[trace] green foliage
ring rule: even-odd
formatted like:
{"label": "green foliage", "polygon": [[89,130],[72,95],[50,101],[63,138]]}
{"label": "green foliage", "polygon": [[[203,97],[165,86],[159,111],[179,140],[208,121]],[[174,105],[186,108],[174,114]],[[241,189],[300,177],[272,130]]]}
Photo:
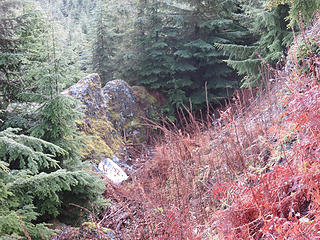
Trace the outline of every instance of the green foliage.
{"label": "green foliage", "polygon": [[[53,233],[43,224],[39,224],[35,225],[34,222],[58,216],[64,220],[71,219],[79,214],[79,209],[76,210],[71,214],[65,210],[70,208],[69,203],[73,203],[82,206],[86,206],[90,202],[94,202],[104,189],[103,181],[99,180],[99,177],[80,169],[85,165],[78,166],[78,170],[71,170],[61,169],[54,157],[61,155],[67,155],[67,152],[61,148],[49,142],[33,137],[17,134],[18,129],[8,129],[0,133],[0,156],[1,160],[0,183],[1,187],[0,196],[0,224],[0,236],[7,234],[14,234],[23,235],[23,225],[31,236],[38,236],[34,239],[39,239],[40,234],[38,230],[39,228],[42,234],[46,234]],[[21,221],[17,221],[20,217]]]}
{"label": "green foliage", "polygon": [[69,154],[67,158],[60,157],[61,164],[63,159],[68,160],[65,164],[66,168],[70,163],[70,161],[73,161],[72,165],[77,165],[80,161],[80,152],[79,148],[82,146],[81,139],[77,131],[75,120],[81,116],[79,109],[80,103],[72,97],[63,95],[58,95],[44,103],[41,108],[38,109],[39,119],[35,125],[29,131],[32,136],[43,139],[61,147]]}
{"label": "green foliage", "polygon": [[244,75],[243,86],[246,87],[255,86],[261,79],[261,73],[266,64],[275,67],[277,63],[281,61],[285,54],[286,49],[293,39],[292,32],[287,26],[295,27],[301,24],[301,20],[308,24],[314,14],[319,8],[320,4],[320,0],[309,0],[311,1],[299,0],[295,1],[289,0],[258,0],[260,1],[250,2],[241,1],[244,12],[237,16],[245,23],[252,34],[254,40],[244,45],[234,44],[216,43],[217,47],[223,50],[225,54],[230,58],[226,61],[228,65],[237,70],[240,75]]}
{"label": "green foliage", "polygon": [[[7,130],[0,132],[0,158],[4,161],[1,161],[0,182],[1,189],[0,194],[0,238],[2,239],[4,234],[24,236],[23,229],[24,227],[31,237],[40,238],[40,234],[47,236],[53,232],[47,228],[45,224],[35,224],[33,223],[40,214],[36,211],[31,199],[26,201],[14,193],[13,185],[22,179],[16,178],[13,173],[16,172],[27,173],[36,175],[41,169],[45,169],[49,167],[57,167],[57,162],[52,158],[58,153],[64,153],[63,149],[42,140],[27,136],[15,134],[19,129],[7,129]],[[24,191],[25,189],[20,192],[20,195],[31,197],[30,193]],[[45,148],[49,154],[43,153]],[[10,169],[19,169],[19,171]]]}
{"label": "green foliage", "polygon": [[18,77],[12,78],[9,74],[15,73],[21,64],[20,60],[19,55],[16,48],[20,43],[20,39],[15,39],[15,31],[16,31],[23,26],[23,22],[14,14],[18,6],[18,1],[5,0],[0,2],[0,63],[0,92],[1,96],[0,101],[0,109],[4,109],[8,104],[8,100],[11,98],[15,98],[15,94],[21,86],[21,81]]}
{"label": "green foliage", "polygon": [[93,70],[99,74],[103,83],[112,80],[119,75],[120,69],[123,62],[124,55],[126,54],[127,48],[123,45],[127,44],[125,41],[129,34],[132,22],[131,20],[134,10],[131,2],[123,0],[99,0],[95,12],[95,24],[91,30],[93,37],[92,46],[92,60]]}
{"label": "green foliage", "polygon": [[[58,95],[46,102],[39,110],[39,120],[34,127],[30,129],[31,135],[43,139],[63,148],[67,155],[59,155],[55,158],[59,161],[59,166],[70,171],[60,170],[48,174],[44,173],[40,176],[32,176],[23,184],[18,187],[23,189],[31,185],[28,181],[37,182],[37,189],[33,188],[28,190],[34,193],[37,197],[37,207],[42,215],[46,213],[53,216],[61,215],[60,217],[66,218],[63,209],[69,208],[68,203],[72,202],[81,206],[85,206],[88,202],[95,199],[103,190],[103,186],[97,177],[79,169],[88,168],[80,160],[80,147],[84,147],[81,137],[79,136],[75,122],[81,115],[78,108],[80,104],[70,96]],[[69,221],[73,217],[80,212],[76,209],[64,220]],[[43,196],[48,196],[44,200]],[[50,190],[47,189],[50,185]]]}
{"label": "green foliage", "polygon": [[291,30],[286,27],[288,23],[285,19],[289,16],[289,5],[279,5],[271,10],[267,10],[264,8],[265,0],[261,0],[253,3],[246,3],[242,6],[243,12],[237,15],[240,21],[245,23],[247,28],[250,30],[252,38],[245,44],[216,43],[215,46],[224,51],[224,54],[229,57],[227,64],[238,71],[238,74],[244,76],[242,86],[247,87],[251,87],[257,85],[261,80],[263,71],[267,64],[268,64],[274,67],[281,60],[284,55],[284,53],[293,38]]}
{"label": "green foliage", "polygon": [[37,117],[34,113],[35,109],[37,109],[40,105],[36,103],[19,103],[17,104],[13,104],[9,105],[9,110],[11,111],[6,111],[2,119],[2,121],[0,121],[0,130],[4,130],[11,127],[12,128],[17,128],[21,129],[20,133],[24,133],[31,127],[32,127],[34,122],[37,121]]}
{"label": "green foliage", "polygon": [[113,18],[114,15],[109,14],[110,9],[103,5],[97,10],[96,24],[94,34],[95,36],[93,44],[93,51],[92,55],[93,69],[98,73],[101,78],[103,83],[107,82],[108,80],[112,80],[113,76],[113,72],[112,68],[114,68],[113,58],[115,54],[116,48],[115,46],[116,42],[120,40],[119,33],[117,27]]}
{"label": "green foliage", "polygon": [[[72,63],[78,65],[84,71],[90,74],[92,70],[91,55],[91,40],[92,38],[91,29],[94,24],[93,21],[96,15],[95,11],[100,4],[100,1],[84,0],[36,0],[40,4],[42,9],[46,12],[48,16],[54,16],[54,22],[55,28],[59,30],[59,38],[66,50],[71,49],[74,51],[77,61]],[[71,51],[69,55],[73,55]]]}
{"label": "green foliage", "polygon": [[85,0],[57,0],[53,1],[47,0],[35,0],[40,3],[41,7],[49,14],[55,16],[58,25],[60,25],[67,34],[67,44],[73,46],[77,46],[86,42],[85,36],[89,31],[91,22],[95,15],[95,11],[100,3],[99,1]]}
{"label": "green foliage", "polygon": [[[8,128],[0,133],[0,156],[1,160],[10,164],[10,169],[28,169],[30,172],[35,174],[39,172],[40,170],[48,168],[56,168],[59,166],[57,162],[54,158],[57,155],[65,155],[66,153],[63,149],[51,143],[32,137],[24,135],[17,135],[18,129],[14,129]],[[44,154],[47,150],[52,154]]]}
{"label": "green foliage", "polygon": [[[64,213],[64,210],[70,207],[69,203],[77,204],[80,206],[86,206],[88,201],[93,202],[97,199],[96,193],[103,191],[103,184],[97,180],[98,176],[94,177],[91,173],[82,170],[74,171],[69,171],[62,169],[49,173],[42,173],[35,175],[25,172],[20,172],[14,175],[15,181],[10,186],[10,190],[24,202],[31,202],[35,203],[38,213],[43,217],[47,218],[59,216],[61,218],[66,217],[70,220],[78,214],[76,210],[73,216],[69,216]],[[72,195],[72,199],[68,199],[67,197],[69,193]],[[92,185],[93,180],[95,181],[96,185]],[[29,195],[25,195],[26,191]]]}
{"label": "green foliage", "polygon": [[319,41],[314,38],[312,37],[314,36],[305,36],[302,41],[299,41],[297,45],[294,49],[297,63],[297,70],[301,75],[302,73],[307,74],[312,73],[316,76],[315,64],[317,57],[320,53],[320,50]]}
{"label": "green foliage", "polygon": [[28,1],[23,3],[23,8],[19,5],[11,11],[6,12],[0,17],[4,23],[4,28],[8,29],[2,38],[6,41],[0,41],[0,48],[1,52],[0,57],[0,90],[3,109],[7,106],[8,102],[25,101],[43,101],[48,95],[52,96],[66,87],[79,80],[82,75],[78,61],[77,51],[70,46],[66,46],[65,41],[65,37],[61,32],[61,28],[55,24],[54,19],[49,19],[43,16],[43,11],[34,4]]}
{"label": "green foliage", "polygon": [[232,19],[231,13],[237,9],[236,4],[229,2],[228,8],[225,1],[204,2],[200,4],[186,1],[174,1],[170,3],[166,1],[139,1],[137,7],[138,11],[134,27],[133,44],[131,49],[129,63],[126,70],[129,81],[146,86],[150,89],[154,89],[168,96],[168,109],[171,114],[183,105],[189,106],[189,100],[193,103],[195,109],[199,109],[205,106],[206,99],[205,94],[205,85],[207,85],[208,97],[210,102],[219,101],[232,93],[232,89],[238,86],[238,78],[234,71],[223,62],[224,57],[221,51],[215,47],[214,43],[232,43],[245,42],[248,32],[237,22]]}
{"label": "green foliage", "polygon": [[303,20],[306,25],[309,24],[313,17],[315,12],[319,9],[320,5],[320,1],[318,0],[269,0],[268,3],[269,7],[274,8],[278,7],[280,5],[288,4],[290,7],[288,19],[290,20],[289,26],[293,26],[297,24],[301,24],[301,20]]}
{"label": "green foliage", "polygon": [[[70,223],[80,216],[79,208],[69,213],[70,203],[85,207],[98,200],[104,189],[104,184],[100,177],[88,172],[91,166],[81,162],[79,151],[82,143],[77,131],[75,122],[81,115],[79,111],[79,103],[70,97],[58,95],[60,91],[82,76],[77,63],[77,52],[66,44],[65,38],[59,26],[55,24],[56,19],[43,17],[44,13],[39,6],[26,2],[21,5],[11,5],[9,10],[9,1],[1,1],[0,6],[0,11],[5,13],[0,16],[0,24],[6,25],[8,18],[12,19],[8,25],[9,33],[0,31],[0,96],[1,108],[5,109],[10,101],[9,111],[1,122],[2,128],[0,135],[0,239],[23,239],[27,233],[33,239],[48,239],[53,232],[45,223],[41,223],[53,218],[59,218]],[[25,129],[14,129],[9,126],[20,126]],[[12,109],[21,107],[21,114]]]}
{"label": "green foliage", "polygon": [[0,240],[26,239],[22,237],[25,236],[25,231],[33,239],[43,239],[43,238],[47,239],[54,234],[53,230],[48,228],[48,225],[43,223],[35,224],[32,222],[37,219],[38,214],[36,213],[33,205],[26,205],[19,209],[15,208],[16,210],[11,209],[5,210],[1,208],[0,221]]}
{"label": "green foliage", "polygon": [[313,39],[306,39],[306,40],[301,42],[298,46],[297,56],[299,63],[303,61],[305,59],[312,56],[313,55],[319,55],[320,53],[320,47],[318,41],[317,41]]}

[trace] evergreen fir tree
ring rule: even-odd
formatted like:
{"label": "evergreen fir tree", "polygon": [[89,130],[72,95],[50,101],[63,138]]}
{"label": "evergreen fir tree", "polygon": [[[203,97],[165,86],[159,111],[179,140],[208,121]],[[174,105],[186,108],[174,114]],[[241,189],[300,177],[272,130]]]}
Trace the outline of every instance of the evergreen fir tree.
{"label": "evergreen fir tree", "polygon": [[[18,129],[7,129],[7,130],[0,132],[0,165],[2,166],[0,172],[0,184],[1,188],[0,201],[0,239],[15,239],[15,237],[24,236],[24,226],[31,237],[35,239],[41,239],[41,234],[48,238],[53,232],[46,227],[46,224],[33,224],[39,215],[30,199],[31,198],[30,193],[26,194],[23,192],[15,192],[13,186],[14,183],[18,183],[20,179],[15,176],[19,173],[39,174],[40,169],[44,169],[57,166],[57,162],[53,158],[55,154],[65,154],[64,150],[50,143],[35,138],[17,134]],[[48,153],[44,155],[43,150],[46,149]]]}
{"label": "evergreen fir tree", "polygon": [[289,0],[269,0],[267,5],[271,8],[275,8],[280,5],[285,5],[285,4],[289,5],[290,9],[289,11],[289,15],[287,19],[290,20],[290,26],[298,25],[302,24],[301,20],[303,20],[305,25],[308,25],[312,19],[314,14],[316,13],[320,6],[320,1],[318,0],[293,0],[295,1]]}
{"label": "evergreen fir tree", "polygon": [[[65,210],[71,207],[67,204],[71,202],[85,207],[87,201],[95,201],[97,194],[101,194],[104,188],[103,182],[91,174],[82,170],[70,171],[60,168],[59,163],[55,158],[60,155],[67,156],[67,152],[61,148],[49,142],[36,138],[24,135],[18,134],[18,129],[8,129],[0,132],[0,156],[1,160],[0,183],[2,190],[0,196],[0,239],[9,239],[4,237],[5,234],[12,238],[24,235],[23,227],[33,239],[42,239],[41,235],[48,237],[53,231],[48,229],[45,223],[35,224],[35,223],[53,216],[61,216],[64,214],[70,214],[70,212]],[[94,181],[95,185],[91,185]],[[72,219],[72,215],[68,216]]]}
{"label": "evergreen fir tree", "polygon": [[32,136],[24,135],[18,130],[7,128],[11,123],[4,122],[3,127],[7,129],[0,132],[0,184],[3,189],[0,195],[0,239],[5,234],[9,235],[6,239],[25,235],[23,225],[33,239],[41,239],[41,233],[46,237],[53,232],[47,228],[45,224],[36,224],[57,217],[65,221],[72,220],[79,216],[80,209],[70,209],[69,203],[74,203],[84,207],[98,200],[104,189],[104,185],[100,177],[89,173],[85,169],[90,169],[89,165],[82,162],[79,153],[79,147],[81,143],[76,127],[75,122],[80,115],[77,109],[78,103],[70,97],[58,95],[59,93],[69,82],[65,79],[78,80],[70,76],[78,76],[79,70],[73,64],[62,45],[63,41],[57,41],[59,34],[53,22],[49,23],[47,19],[41,17],[41,13],[31,5],[24,4],[22,9],[18,7],[12,13],[15,19],[20,19],[10,33],[10,38],[18,41],[12,41],[15,45],[7,45],[13,48],[3,48],[4,56],[14,55],[19,64],[12,66],[5,61],[2,67],[1,77],[5,76],[8,81],[3,83],[8,90],[11,82],[16,79],[23,80],[20,85],[16,86],[14,97],[2,90],[8,102],[24,103],[32,101],[41,106],[34,115],[38,116],[35,126],[28,131]]}
{"label": "evergreen fir tree", "polygon": [[236,5],[232,3],[228,5],[223,1],[203,1],[199,3],[184,1],[172,1],[169,5],[168,1],[153,1],[139,1],[137,19],[135,24],[134,53],[135,57],[132,62],[132,68],[128,69],[129,75],[134,83],[146,85],[149,89],[156,89],[168,96],[168,106],[167,111],[174,112],[176,108],[184,105],[188,106],[190,100],[194,105],[194,109],[203,107],[206,101],[205,92],[206,83],[210,102],[218,101],[232,94],[232,89],[238,86],[237,76],[234,71],[223,62],[224,57],[221,51],[215,47],[214,43],[238,43],[245,42],[248,32],[231,18],[231,13],[237,10]]}
{"label": "evergreen fir tree", "polygon": [[130,18],[134,12],[133,5],[130,1],[118,0],[109,0],[111,1],[100,0],[96,12],[95,25],[92,33],[94,36],[93,40],[92,57],[93,70],[99,74],[103,83],[114,79],[119,76],[121,69],[120,65],[122,65],[124,57],[127,53],[128,48],[123,45],[129,44],[125,42],[125,41],[130,31]]}
{"label": "evergreen fir tree", "polygon": [[68,154],[66,159],[64,159],[69,161],[64,162],[62,157],[59,165],[65,168],[73,168],[79,166],[81,157],[80,155],[79,148],[83,145],[79,136],[75,122],[81,115],[79,109],[80,103],[73,98],[69,96],[59,95],[59,94],[44,103],[38,111],[38,121],[34,127],[29,130],[32,136],[39,138],[52,143],[63,148]]}
{"label": "evergreen fir tree", "polygon": [[102,5],[97,12],[95,31],[95,39],[93,45],[93,52],[92,56],[93,66],[94,71],[98,73],[103,83],[107,82],[108,80],[112,80],[113,76],[114,68],[114,64],[112,60],[115,54],[116,47],[114,46],[119,39],[116,27],[112,24],[116,24],[110,18],[109,20],[110,15],[107,10],[105,5]]}
{"label": "evergreen fir tree", "polygon": [[285,19],[289,16],[289,5],[280,5],[270,11],[265,9],[266,0],[261,0],[248,4],[244,4],[242,8],[243,12],[237,16],[242,22],[246,23],[245,27],[249,29],[251,33],[251,41],[246,42],[246,44],[217,43],[215,44],[218,48],[222,49],[229,58],[226,62],[233,68],[237,70],[239,75],[244,76],[242,84],[243,87],[251,87],[259,84],[263,70],[263,66],[267,64],[274,66],[282,59],[288,46],[292,40],[292,31],[286,27],[288,23]]}
{"label": "evergreen fir tree", "polygon": [[22,85],[22,81],[16,74],[21,64],[21,60],[19,56],[19,52],[17,51],[17,47],[20,43],[20,39],[16,39],[16,32],[23,24],[20,19],[15,13],[19,5],[18,1],[5,0],[0,2],[0,110],[6,108],[10,100],[15,98],[17,92]]}
{"label": "evergreen fir tree", "polygon": [[[65,47],[62,40],[63,38],[59,33],[55,26],[43,17],[43,12],[34,7],[32,3],[26,1],[23,5],[17,5],[16,9],[12,13],[10,18],[10,11],[7,11],[8,18],[12,19],[6,28],[9,29],[3,39],[7,40],[0,45],[1,51],[0,72],[1,80],[1,97],[4,109],[9,102],[26,101],[43,101],[48,94],[53,94],[56,90],[52,88],[58,86],[59,91],[77,81],[82,77],[77,60],[77,56],[73,53],[73,49]],[[52,81],[60,80],[59,86],[51,84]]]}
{"label": "evergreen fir tree", "polygon": [[55,24],[65,36],[64,37],[63,43],[66,47],[66,49],[70,48],[74,50],[76,54],[79,54],[79,59],[77,59],[77,62],[80,66],[82,70],[91,73],[92,71],[91,55],[92,47],[91,41],[92,37],[91,29],[96,15],[96,11],[101,1],[83,0],[58,0],[54,1],[44,0],[37,0],[46,13],[51,16],[54,16],[55,20]]}

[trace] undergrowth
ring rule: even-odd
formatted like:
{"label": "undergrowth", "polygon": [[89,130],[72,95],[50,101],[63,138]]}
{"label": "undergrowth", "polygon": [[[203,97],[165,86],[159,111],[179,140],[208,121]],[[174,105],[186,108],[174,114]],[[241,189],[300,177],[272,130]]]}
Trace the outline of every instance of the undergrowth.
{"label": "undergrowth", "polygon": [[220,118],[216,119],[209,116],[203,121],[195,120],[192,113],[185,117],[185,129],[177,129],[172,123],[165,126],[156,125],[164,132],[164,138],[155,147],[151,155],[135,159],[134,166],[137,170],[129,183],[117,186],[107,181],[105,197],[111,201],[111,205],[104,213],[100,215],[97,224],[114,230],[120,239],[152,239],[156,240],[207,239],[212,239],[224,231],[220,222],[214,219],[218,211],[226,211],[230,210],[237,196],[246,193],[246,184],[253,184],[253,175],[270,171],[280,160],[280,151],[272,152],[278,143],[276,133],[269,130],[278,123],[278,116],[282,112],[277,102],[276,94],[270,88],[266,88],[263,92],[261,88],[256,95],[261,96],[251,100],[250,109],[236,98],[243,100],[239,93],[234,95],[235,101],[225,109],[220,111]]}
{"label": "undergrowth", "polygon": [[153,153],[134,160],[133,165],[137,170],[128,182],[121,185],[115,185],[106,180],[105,198],[110,202],[104,213],[92,214],[95,224],[100,227],[113,229],[119,239],[187,240],[214,239],[320,239],[320,95],[319,74],[320,56],[311,50],[320,45],[320,37],[309,40],[311,36],[302,31],[302,53],[297,50],[289,51],[288,63],[285,70],[269,69],[264,90],[259,89],[245,100],[251,104],[244,104],[243,95],[235,94],[233,103],[219,112],[219,119],[208,116],[206,121],[196,121],[191,112],[185,119],[185,129],[157,125],[164,133],[164,139],[154,147]]}

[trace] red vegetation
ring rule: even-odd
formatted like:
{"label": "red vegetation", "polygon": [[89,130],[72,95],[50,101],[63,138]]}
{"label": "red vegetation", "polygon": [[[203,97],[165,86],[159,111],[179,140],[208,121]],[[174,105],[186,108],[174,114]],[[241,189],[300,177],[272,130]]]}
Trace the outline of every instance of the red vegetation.
{"label": "red vegetation", "polygon": [[[260,174],[245,174],[247,178],[250,178],[250,182],[241,185],[238,192],[233,197],[229,208],[216,212],[217,231],[221,239],[320,239],[320,190],[320,160],[320,91],[319,80],[314,73],[320,70],[315,68],[308,73],[301,71],[297,62],[291,72],[280,72],[279,78],[284,79],[286,95],[282,97],[285,110],[281,117],[286,118],[278,129],[279,134],[288,133],[296,137],[290,143],[292,149],[288,151],[284,149],[286,143],[282,141],[278,142],[283,160],[281,164],[274,165],[268,172]],[[304,59],[306,66],[310,59]],[[282,139],[280,134],[277,139]],[[231,187],[225,191],[231,191]]]}
{"label": "red vegetation", "polygon": [[[132,182],[117,186],[107,183],[106,198],[111,200],[111,206],[101,215],[99,224],[115,230],[121,239],[153,239],[158,240],[205,239],[211,239],[219,234],[232,236],[232,228],[245,224],[249,225],[259,217],[259,211],[254,207],[258,204],[252,201],[249,186],[258,184],[255,174],[261,170],[265,172],[270,168],[267,164],[270,160],[271,150],[279,142],[273,142],[277,135],[268,132],[271,126],[277,125],[280,110],[276,102],[275,94],[268,91],[260,92],[261,98],[257,98],[251,105],[250,110],[245,110],[243,105],[238,100],[224,111],[220,113],[221,117],[218,121],[206,122],[197,122],[191,114],[187,117],[185,130],[176,129],[172,126],[168,128],[163,126],[158,126],[164,133],[164,139],[155,146],[152,156],[148,158],[135,159],[134,164],[138,170],[132,177]],[[240,205],[234,206],[233,204],[241,200],[242,196],[247,196],[249,202],[243,203],[247,206],[245,212],[241,213]],[[232,217],[237,218],[238,226],[233,226]],[[237,211],[245,218],[240,221]],[[238,210],[233,212],[234,207]]]}
{"label": "red vegetation", "polygon": [[[273,71],[275,81],[263,90],[255,90],[256,99],[252,99],[248,92],[243,92],[232,105],[221,111],[219,121],[197,122],[191,113],[185,121],[186,128],[182,130],[158,126],[164,133],[164,139],[156,145],[150,157],[138,158],[133,161],[138,170],[132,177],[132,181],[119,186],[108,183],[105,196],[111,203],[97,220],[99,225],[113,229],[120,239],[184,240],[209,239],[228,239],[232,240],[249,239],[320,239],[320,93],[318,56],[312,53],[311,57],[303,59],[304,64],[298,63],[297,56],[291,53],[291,58],[286,71]],[[301,70],[306,66],[312,66],[310,71]],[[249,99],[250,105],[246,106]]]}

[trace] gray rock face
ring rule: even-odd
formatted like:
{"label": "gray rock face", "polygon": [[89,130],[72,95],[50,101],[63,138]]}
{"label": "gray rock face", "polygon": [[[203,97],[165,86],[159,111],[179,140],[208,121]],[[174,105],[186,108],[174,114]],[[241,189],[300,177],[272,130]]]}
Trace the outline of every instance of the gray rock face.
{"label": "gray rock face", "polygon": [[139,106],[136,101],[134,94],[131,88],[125,81],[121,80],[114,80],[106,83],[102,90],[108,106],[109,110],[109,118],[115,125],[116,129],[120,129],[124,128],[128,120],[137,116],[137,110],[139,110]]}
{"label": "gray rock face", "polygon": [[146,129],[143,123],[143,118],[147,118],[156,110],[156,100],[144,88],[139,86],[133,87],[129,86],[124,80],[116,80],[110,81],[102,88],[100,78],[98,74],[91,74],[80,81],[62,93],[79,99],[83,105],[83,111],[85,115],[79,125],[85,136],[96,136],[97,138],[88,143],[89,152],[96,157],[110,157],[119,151],[123,138],[138,143],[145,141]]}
{"label": "gray rock face", "polygon": [[108,81],[102,89],[104,97],[106,101],[107,107],[107,118],[112,122],[114,126],[118,131],[119,134],[132,139],[139,142],[143,142],[145,135],[145,127],[142,126],[143,118],[148,118],[157,109],[156,104],[156,99],[149,94],[144,87],[139,86],[135,86],[131,87],[129,84],[122,80],[117,80]]}
{"label": "gray rock face", "polygon": [[98,118],[106,114],[107,108],[106,101],[103,94],[101,86],[101,80],[98,74],[91,74],[86,77],[68,89],[63,92],[62,94],[70,95],[78,99],[83,103],[85,107],[84,112],[86,116],[90,116]]}

